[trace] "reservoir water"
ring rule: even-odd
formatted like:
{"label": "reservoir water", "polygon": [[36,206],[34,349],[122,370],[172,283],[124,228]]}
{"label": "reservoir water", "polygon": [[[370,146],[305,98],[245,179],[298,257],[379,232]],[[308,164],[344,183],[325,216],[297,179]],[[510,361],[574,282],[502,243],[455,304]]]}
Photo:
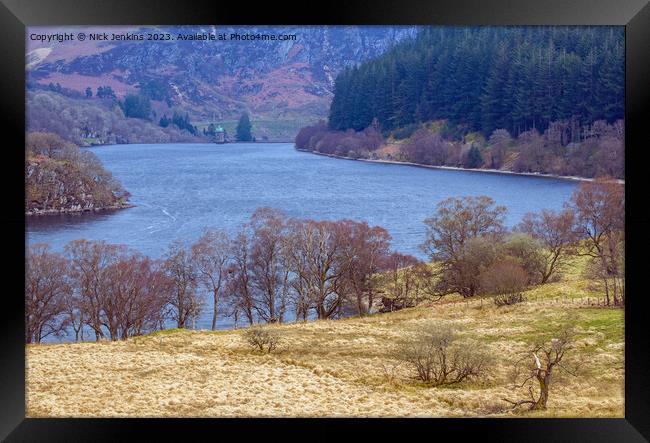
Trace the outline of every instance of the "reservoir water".
{"label": "reservoir water", "polygon": [[[423,220],[434,213],[437,202],[452,196],[487,195],[508,209],[506,222],[510,226],[517,224],[525,213],[542,209],[560,209],[578,185],[576,181],[538,177],[423,168],[405,165],[383,164],[336,159],[298,151],[290,144],[145,144],[104,146],[91,149],[132,195],[133,208],[90,214],[30,217],[27,222],[27,242],[32,243],[46,242],[60,252],[68,241],[82,238],[124,244],[152,257],[160,257],[173,240],[194,241],[205,227],[220,228],[232,233],[259,207],[268,206],[284,210],[289,216],[318,219],[355,219],[384,227],[391,233],[393,250],[425,258],[417,246],[424,240],[425,228]],[[196,327],[210,328],[210,303]],[[223,318],[218,327],[230,327],[232,322]]]}

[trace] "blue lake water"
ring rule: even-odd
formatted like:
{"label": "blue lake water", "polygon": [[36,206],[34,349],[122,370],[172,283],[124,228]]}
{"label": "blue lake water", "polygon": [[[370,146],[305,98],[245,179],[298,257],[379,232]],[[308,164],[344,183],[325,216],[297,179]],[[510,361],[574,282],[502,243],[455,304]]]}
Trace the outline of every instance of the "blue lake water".
{"label": "blue lake water", "polygon": [[[269,206],[284,210],[289,216],[318,219],[355,219],[384,227],[391,233],[394,250],[424,258],[418,247],[425,235],[423,220],[434,213],[437,202],[452,196],[487,195],[508,208],[507,225],[518,224],[525,212],[561,208],[578,185],[575,181],[547,178],[475,172],[431,169],[402,165],[369,163],[337,159],[296,151],[292,144],[258,144],[148,144],[104,146],[91,149],[132,195],[133,208],[93,214],[32,217],[27,222],[27,239],[29,243],[45,242],[60,251],[68,241],[82,238],[125,244],[153,257],[160,257],[171,242],[178,239],[187,242],[193,242],[205,227],[220,228],[232,233],[260,206]],[[209,328],[211,317],[209,303],[197,327]],[[225,318],[218,327],[230,327],[232,322]]]}

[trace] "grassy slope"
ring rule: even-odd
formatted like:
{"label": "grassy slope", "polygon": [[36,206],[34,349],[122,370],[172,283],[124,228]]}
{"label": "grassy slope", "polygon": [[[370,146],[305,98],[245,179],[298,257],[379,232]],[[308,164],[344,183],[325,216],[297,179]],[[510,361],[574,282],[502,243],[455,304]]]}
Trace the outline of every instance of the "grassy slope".
{"label": "grassy slope", "polygon": [[[262,142],[265,135],[270,142],[292,142],[301,128],[309,124],[313,124],[315,117],[311,116],[301,116],[297,115],[289,117],[259,116],[252,117],[252,133],[258,142]],[[220,120],[213,123],[216,125],[221,125],[226,131],[230,139],[234,140],[235,138],[238,119]],[[200,121],[193,123],[201,133],[212,122]]]}
{"label": "grassy slope", "polygon": [[[241,339],[241,330],[212,332],[169,330],[119,342],[27,346],[27,416],[40,416],[464,416],[509,415],[501,398],[524,399],[524,392],[515,393],[509,386],[511,364],[534,340],[550,337],[569,313],[574,314],[578,332],[575,350],[566,355],[567,362],[582,362],[579,377],[558,374],[552,384],[548,410],[534,415],[553,416],[624,416],[624,312],[620,309],[587,307],[584,300],[595,295],[577,273],[530,291],[526,304],[497,308],[487,299],[468,302],[451,298],[431,305],[368,317],[278,326],[283,334],[283,342],[278,352],[270,355],[253,354]],[[410,370],[391,359],[390,354],[396,340],[415,326],[433,319],[449,321],[463,328],[462,337],[480,340],[500,361],[487,379],[441,388],[424,387],[413,379]]]}

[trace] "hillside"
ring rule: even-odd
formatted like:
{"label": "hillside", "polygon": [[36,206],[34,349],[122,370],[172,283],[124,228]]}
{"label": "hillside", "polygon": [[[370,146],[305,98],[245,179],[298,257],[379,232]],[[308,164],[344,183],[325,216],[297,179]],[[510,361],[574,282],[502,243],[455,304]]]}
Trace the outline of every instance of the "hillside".
{"label": "hillside", "polygon": [[[369,126],[375,118],[384,131],[433,120],[446,119],[463,132],[479,131],[487,138],[496,130],[503,129],[515,136],[530,130],[545,131],[554,121],[575,120],[572,125],[580,127],[601,119],[611,123],[624,117],[624,31],[618,27],[571,27],[519,26],[515,27],[437,27],[423,28],[414,39],[405,40],[380,56],[343,71],[337,77],[329,118],[329,128],[337,130],[361,130]],[[573,129],[567,142],[580,140],[580,132]]]}
{"label": "hillside", "polygon": [[432,27],[421,29],[415,38],[404,40],[379,56],[342,71],[336,79],[328,120],[302,128],[295,139],[297,148],[342,157],[409,162],[423,165],[582,177],[611,176],[624,179],[624,36],[621,29],[613,27]]}
{"label": "hillside", "polygon": [[137,118],[127,118],[114,100],[87,100],[72,98],[50,90],[27,91],[27,125],[30,131],[54,133],[75,144],[82,146],[101,144],[139,143],[203,142],[207,140],[171,125],[165,128],[160,127],[156,121]]}
{"label": "hillside", "polygon": [[[119,101],[127,95],[142,92],[151,97],[154,125],[163,114],[171,115],[172,109],[188,113],[199,129],[210,122],[221,123],[237,119],[243,111],[250,113],[259,139],[278,140],[291,140],[299,128],[326,116],[333,93],[334,79],[341,70],[382,53],[395,43],[416,34],[414,27],[326,26],[259,26],[255,27],[70,27],[65,30],[74,33],[82,31],[89,35],[93,32],[118,33],[148,33],[193,35],[206,33],[295,35],[295,39],[283,41],[247,40],[210,41],[198,40],[176,41],[105,41],[43,42],[28,40],[26,63],[28,91],[53,90],[69,99],[101,105],[102,99],[97,97],[98,87],[110,87]],[[54,30],[40,27],[31,31],[46,33]],[[69,103],[70,114],[82,104]],[[104,121],[89,130],[103,130]],[[86,98],[87,87],[93,95]],[[31,130],[53,130],[48,127]]]}
{"label": "hillside", "polygon": [[[168,330],[124,341],[27,346],[27,417],[234,416],[491,416],[622,417],[624,413],[624,310],[597,306],[597,296],[577,270],[558,281],[540,286],[526,293],[527,301],[521,304],[497,308],[489,298],[467,300],[451,297],[439,302],[390,313],[332,321],[319,321],[275,326],[282,340],[278,350],[271,354],[259,354],[251,351],[242,338],[243,330],[216,331]],[[459,328],[461,338],[477,340],[482,348],[495,356],[496,362],[483,380],[472,379],[446,387],[428,387],[415,380],[409,368],[393,359],[393,351],[400,338],[408,336],[410,330],[430,321],[448,322]],[[535,341],[551,339],[567,316],[573,316],[576,328],[575,342],[566,357],[566,365],[582,362],[575,377],[559,371],[554,376],[547,410],[533,413],[512,413],[502,398],[526,398],[525,390],[512,390],[510,372],[513,364]]]}

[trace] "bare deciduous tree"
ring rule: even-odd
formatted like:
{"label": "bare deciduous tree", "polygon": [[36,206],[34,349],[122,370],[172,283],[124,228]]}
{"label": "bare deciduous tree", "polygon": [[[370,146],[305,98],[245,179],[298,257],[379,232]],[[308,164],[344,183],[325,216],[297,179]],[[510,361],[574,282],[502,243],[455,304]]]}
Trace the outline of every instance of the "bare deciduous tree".
{"label": "bare deciduous tree", "polygon": [[373,309],[375,286],[376,281],[372,278],[374,274],[379,272],[389,249],[390,236],[386,230],[380,227],[370,227],[367,223],[344,220],[337,223],[342,246],[341,250],[340,263],[343,269],[343,283],[350,291],[353,299],[352,303],[358,316],[366,315]]}
{"label": "bare deciduous tree", "polygon": [[197,286],[198,282],[197,273],[189,251],[180,242],[175,242],[170,245],[165,256],[165,260],[163,265],[165,273],[173,283],[173,288],[170,292],[168,302],[172,309],[172,316],[178,328],[186,328],[194,324],[202,309],[203,305],[203,301],[197,293]]}
{"label": "bare deciduous tree", "polygon": [[70,261],[70,274],[78,294],[80,304],[78,310],[85,323],[94,331],[96,341],[102,339],[106,334],[103,328],[104,320],[104,307],[111,301],[106,299],[108,293],[107,289],[110,283],[110,277],[108,271],[118,260],[127,248],[122,245],[114,245],[101,241],[76,240],[67,244],[65,249]]}
{"label": "bare deciduous tree", "polygon": [[625,213],[624,198],[624,186],[609,178],[600,178],[590,182],[582,183],[577,191],[573,194],[571,205],[576,214],[578,235],[586,241],[586,251],[577,250],[577,254],[589,256],[596,262],[591,268],[599,270],[594,275],[599,276],[603,285],[608,306],[612,297],[614,305],[623,305],[625,300],[624,285],[624,217]]}
{"label": "bare deciduous tree", "polygon": [[[570,328],[566,328],[559,334],[558,338],[551,339],[550,343],[536,344],[527,352],[525,356],[516,363],[512,375],[514,388],[527,388],[528,398],[520,400],[512,400],[504,398],[503,400],[513,405],[512,409],[527,405],[529,410],[535,410],[546,409],[549,396],[549,390],[555,368],[576,376],[576,368],[570,368],[563,362],[566,352],[571,351],[571,345],[573,338],[573,333]],[[537,389],[533,386],[538,385]]]}
{"label": "bare deciduous tree", "polygon": [[42,339],[52,334],[56,335],[63,332],[68,322],[65,315],[67,298],[72,294],[72,288],[68,274],[69,265],[67,260],[59,254],[51,252],[47,244],[36,244],[29,247],[27,255],[25,287],[25,305],[26,343],[40,343]]}
{"label": "bare deciduous tree", "polygon": [[63,139],[58,135],[54,133],[44,132],[31,132],[26,135],[25,144],[26,151],[31,152],[29,153],[44,155],[50,157],[54,157],[55,154],[63,149],[74,145]]}
{"label": "bare deciduous tree", "polygon": [[240,233],[236,235],[232,242],[231,249],[232,264],[227,269],[227,278],[224,295],[226,296],[230,305],[232,315],[238,318],[240,314],[244,315],[250,326],[255,322],[254,313],[254,303],[251,278],[251,271],[249,270],[250,258],[250,235],[245,226]]}
{"label": "bare deciduous tree", "polygon": [[213,229],[206,229],[196,243],[191,246],[191,255],[199,275],[199,278],[205,287],[211,292],[213,299],[213,314],[212,318],[211,329],[215,331],[218,315],[219,300],[226,276],[231,250],[230,240],[224,232]]}
{"label": "bare deciduous tree", "polygon": [[540,269],[541,283],[546,283],[552,275],[562,268],[565,263],[571,249],[572,244],[576,241],[576,235],[574,227],[575,223],[575,215],[573,210],[567,208],[561,212],[557,212],[549,210],[543,210],[539,213],[527,213],[524,217],[522,222],[518,227],[518,229],[530,235],[541,243],[543,247],[542,254],[544,266]]}
{"label": "bare deciduous tree", "polygon": [[259,208],[253,214],[250,222],[252,235],[250,249],[251,287],[254,301],[253,306],[259,318],[268,323],[283,322],[288,298],[289,286],[289,270],[285,254],[286,220],[285,214],[278,210],[270,208]]}
{"label": "bare deciduous tree", "polygon": [[313,307],[319,319],[328,319],[338,311],[342,302],[340,281],[343,272],[338,259],[342,249],[340,233],[335,222],[306,220],[292,220],[290,229],[289,246],[287,250],[289,262],[294,276],[292,280],[292,287],[295,292],[295,301],[298,317],[306,318],[308,309]]}
{"label": "bare deciduous tree", "polygon": [[111,265],[107,271],[108,277],[108,283],[105,289],[107,295],[103,298],[102,313],[103,324],[112,340],[123,339],[155,330],[162,321],[169,296],[175,289],[173,280],[166,276],[161,265],[136,252],[129,251],[122,254],[115,263]]}
{"label": "bare deciduous tree", "polygon": [[474,296],[478,290],[476,278],[477,274],[474,269],[468,269],[466,245],[470,240],[481,237],[492,240],[498,238],[504,231],[503,221],[506,210],[504,206],[495,206],[495,202],[489,197],[485,196],[471,197],[450,198],[440,203],[434,216],[426,219],[427,233],[426,241],[421,245],[422,250],[429,255],[431,260],[440,262],[439,282],[438,291],[441,295],[457,292],[466,297]]}

